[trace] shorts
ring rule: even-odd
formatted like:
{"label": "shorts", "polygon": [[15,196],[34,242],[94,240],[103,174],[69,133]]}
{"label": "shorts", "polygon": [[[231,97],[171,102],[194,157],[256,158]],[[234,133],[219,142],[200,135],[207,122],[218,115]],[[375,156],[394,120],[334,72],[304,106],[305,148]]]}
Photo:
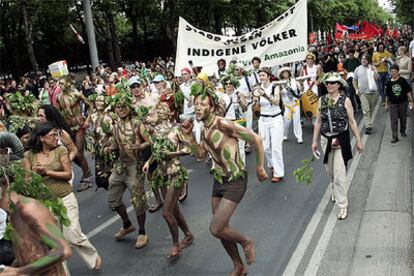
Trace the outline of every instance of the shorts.
{"label": "shorts", "polygon": [[137,163],[133,163],[126,166],[125,167],[120,174],[114,168],[109,178],[109,186],[107,190],[109,207],[114,208],[118,207],[123,204],[122,199],[124,192],[128,187],[131,197],[131,202],[136,212],[137,216],[141,215],[147,211],[148,207],[147,203],[145,189],[144,187],[145,175],[138,170]]}
{"label": "shorts", "polygon": [[215,180],[214,181],[212,193],[212,197],[223,198],[232,201],[236,203],[239,203],[243,197],[246,191],[247,187],[247,182],[248,178],[247,175],[247,171],[244,176],[237,179],[233,181],[228,181],[228,178],[223,178],[223,183],[221,184]]}

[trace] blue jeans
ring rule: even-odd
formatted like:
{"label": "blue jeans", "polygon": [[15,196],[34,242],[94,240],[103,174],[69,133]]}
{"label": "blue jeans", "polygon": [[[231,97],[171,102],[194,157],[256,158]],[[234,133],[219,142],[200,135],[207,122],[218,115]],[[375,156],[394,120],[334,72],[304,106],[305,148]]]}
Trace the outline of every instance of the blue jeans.
{"label": "blue jeans", "polygon": [[389,76],[388,72],[380,72],[379,75],[380,78],[378,82],[379,93],[381,97],[383,103],[384,101],[385,103],[385,86],[388,80],[389,80]]}

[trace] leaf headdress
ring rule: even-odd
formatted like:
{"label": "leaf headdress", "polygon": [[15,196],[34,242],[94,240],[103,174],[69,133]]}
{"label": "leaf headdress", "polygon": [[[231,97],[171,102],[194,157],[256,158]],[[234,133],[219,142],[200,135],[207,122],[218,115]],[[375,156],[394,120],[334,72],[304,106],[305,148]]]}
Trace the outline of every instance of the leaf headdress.
{"label": "leaf headdress", "polygon": [[218,97],[213,90],[206,85],[203,81],[197,81],[191,85],[191,91],[190,95],[194,97],[196,97],[201,96],[203,100],[207,97],[210,97],[212,103],[216,108],[219,104],[219,100]]}

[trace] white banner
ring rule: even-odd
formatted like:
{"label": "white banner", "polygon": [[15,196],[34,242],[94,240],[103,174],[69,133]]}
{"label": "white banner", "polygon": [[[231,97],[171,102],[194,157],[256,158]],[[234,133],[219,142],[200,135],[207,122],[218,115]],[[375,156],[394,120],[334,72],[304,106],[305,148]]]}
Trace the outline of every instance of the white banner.
{"label": "white banner", "polygon": [[199,66],[203,67],[202,71],[211,76],[217,69],[217,60],[221,59],[225,59],[228,65],[231,60],[236,60],[242,63],[246,66],[250,66],[251,59],[256,56],[262,60],[261,66],[268,67],[301,60],[305,58],[307,47],[307,0],[301,0],[273,21],[262,27],[251,31],[241,36],[225,36],[209,33],[196,28],[180,17],[177,41],[177,46],[175,72],[176,75],[181,75],[181,71],[184,67]]}

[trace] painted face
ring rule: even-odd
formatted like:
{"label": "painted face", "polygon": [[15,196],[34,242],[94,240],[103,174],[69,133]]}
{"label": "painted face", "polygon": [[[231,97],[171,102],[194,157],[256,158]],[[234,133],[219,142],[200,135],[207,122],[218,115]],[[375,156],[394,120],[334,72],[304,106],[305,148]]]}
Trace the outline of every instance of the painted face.
{"label": "painted face", "polygon": [[39,109],[37,113],[37,118],[40,123],[44,123],[47,122],[46,116],[45,114],[45,110],[43,109]]}
{"label": "painted face", "polygon": [[105,104],[104,97],[100,96],[98,96],[95,101],[95,105],[97,110],[101,111],[104,110],[105,106]]}
{"label": "painted face", "polygon": [[202,96],[197,96],[199,97],[196,97],[194,105],[195,106],[195,110],[196,120],[199,121],[204,121],[212,111],[212,107],[210,103],[210,98],[208,97],[203,98]]}
{"label": "painted face", "polygon": [[128,115],[129,117],[130,111],[131,111],[129,107],[123,104],[117,104],[115,108],[115,111],[118,116],[122,119],[127,117]]}
{"label": "painted face", "polygon": [[165,120],[169,119],[170,111],[170,110],[167,104],[159,104],[158,106],[157,115],[160,120]]}
{"label": "painted face", "polygon": [[40,136],[40,140],[42,143],[44,145],[50,148],[54,148],[54,147],[58,146],[58,142],[59,138],[57,129],[53,128],[55,129],[50,130],[45,136]]}
{"label": "painted face", "polygon": [[259,75],[260,82],[262,82],[262,83],[268,80],[269,80],[269,78],[268,74],[264,72],[260,72]]}

